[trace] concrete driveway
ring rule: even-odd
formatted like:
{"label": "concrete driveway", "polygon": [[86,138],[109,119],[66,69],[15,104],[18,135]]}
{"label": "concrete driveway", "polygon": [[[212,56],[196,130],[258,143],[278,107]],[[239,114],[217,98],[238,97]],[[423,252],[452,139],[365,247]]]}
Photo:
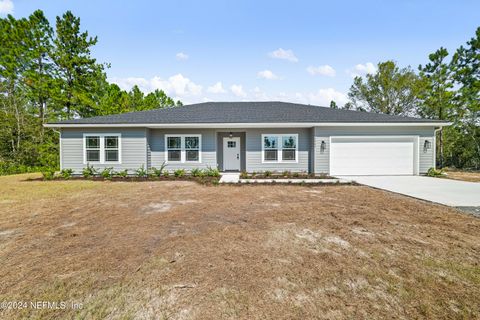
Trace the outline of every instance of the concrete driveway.
{"label": "concrete driveway", "polygon": [[349,176],[341,178],[349,179],[365,185],[394,192],[429,201],[456,207],[480,207],[480,183],[468,182],[446,179],[421,176]]}

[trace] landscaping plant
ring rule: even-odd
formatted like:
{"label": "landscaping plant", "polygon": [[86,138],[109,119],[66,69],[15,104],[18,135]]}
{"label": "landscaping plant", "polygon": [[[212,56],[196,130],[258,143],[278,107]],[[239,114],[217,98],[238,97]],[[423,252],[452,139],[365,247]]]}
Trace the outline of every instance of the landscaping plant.
{"label": "landscaping plant", "polygon": [[140,168],[135,171],[135,174],[136,176],[141,178],[149,176],[148,175],[147,169],[146,171],[143,164]]}
{"label": "landscaping plant", "polygon": [[63,179],[67,180],[71,178],[73,173],[73,169],[63,169],[62,171],[61,169],[60,175]]}
{"label": "landscaping plant", "polygon": [[42,171],[42,175],[44,180],[53,180],[55,177],[55,170],[53,169],[49,169]]}
{"label": "landscaping plant", "polygon": [[107,167],[103,169],[100,174],[103,178],[110,181],[114,174],[113,169],[112,167]]}
{"label": "landscaping plant", "polygon": [[123,170],[118,172],[115,172],[115,176],[121,177],[122,178],[126,178],[128,175],[128,169]]}
{"label": "landscaping plant", "polygon": [[204,177],[205,175],[204,171],[203,170],[198,168],[195,168],[191,170],[191,175],[194,177]]}
{"label": "landscaping plant", "polygon": [[92,166],[90,166],[87,162],[87,167],[86,167],[82,170],[82,174],[84,178],[90,178],[96,175],[99,172]]}
{"label": "landscaping plant", "polygon": [[185,169],[178,169],[174,171],[174,176],[178,178],[180,178],[184,176],[186,172]]}
{"label": "landscaping plant", "polygon": [[210,177],[218,177],[220,176],[220,172],[217,168],[207,167],[206,171],[206,175]]}
{"label": "landscaping plant", "polygon": [[442,169],[436,169],[432,167],[433,168],[430,168],[427,172],[427,176],[432,177],[436,177],[445,175],[444,174],[444,173]]}

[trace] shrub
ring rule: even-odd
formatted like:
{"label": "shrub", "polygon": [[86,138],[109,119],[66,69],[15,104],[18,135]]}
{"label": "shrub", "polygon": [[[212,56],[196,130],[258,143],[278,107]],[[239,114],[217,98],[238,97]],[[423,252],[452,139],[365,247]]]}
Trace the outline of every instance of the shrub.
{"label": "shrub", "polygon": [[284,177],[290,177],[291,176],[291,172],[289,170],[285,170],[285,172],[284,170],[282,174],[283,176]]}
{"label": "shrub", "polygon": [[183,177],[185,174],[186,173],[185,169],[178,169],[174,171],[174,176],[178,178]]}
{"label": "shrub", "polygon": [[264,172],[264,176],[266,177],[270,177],[272,174],[272,172],[268,170]]}
{"label": "shrub", "polygon": [[67,180],[71,178],[73,173],[73,170],[71,169],[63,169],[62,171],[61,169],[60,175],[62,178]]}
{"label": "shrub", "polygon": [[114,175],[122,178],[126,178],[128,175],[128,169],[127,169],[114,173]]}
{"label": "shrub", "polygon": [[207,167],[206,171],[205,172],[207,176],[212,177],[218,177],[220,176],[220,172],[217,168]]}
{"label": "shrub", "polygon": [[55,170],[53,169],[49,169],[42,171],[42,175],[44,180],[53,180],[55,176]]}
{"label": "shrub", "polygon": [[293,175],[293,177],[297,178],[301,175],[297,172],[295,172],[291,175]]}
{"label": "shrub", "polygon": [[204,171],[203,170],[198,168],[195,168],[191,170],[191,175],[194,177],[204,177],[205,175]]}
{"label": "shrub", "polygon": [[92,166],[90,166],[87,162],[87,167],[82,170],[82,174],[84,178],[90,178],[96,175],[99,172]]}
{"label": "shrub", "polygon": [[252,178],[256,176],[257,174],[257,172],[253,171],[251,175],[252,177]]}
{"label": "shrub", "polygon": [[162,172],[163,173],[166,166],[166,162],[164,161],[158,169],[154,167],[151,168],[151,170],[154,176],[158,177],[162,176]]}
{"label": "shrub", "polygon": [[163,176],[168,178],[170,175],[169,171],[165,170],[163,173]]}
{"label": "shrub", "polygon": [[246,172],[241,172],[240,174],[240,178],[243,179],[247,179],[248,177],[248,173]]}
{"label": "shrub", "polygon": [[143,164],[140,168],[135,171],[135,175],[138,177],[142,178],[143,177],[147,177],[148,174],[147,169],[146,171]]}
{"label": "shrub", "polygon": [[430,168],[427,172],[427,176],[434,177],[442,176],[444,173],[442,169],[436,169],[432,167],[433,168]]}
{"label": "shrub", "polygon": [[104,179],[109,180],[113,177],[113,168],[111,167],[107,167],[103,169],[100,174]]}

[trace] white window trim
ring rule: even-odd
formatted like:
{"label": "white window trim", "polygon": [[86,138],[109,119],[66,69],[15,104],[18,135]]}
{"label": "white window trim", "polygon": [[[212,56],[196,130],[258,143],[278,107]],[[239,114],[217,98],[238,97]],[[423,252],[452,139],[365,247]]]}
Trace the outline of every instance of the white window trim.
{"label": "white window trim", "polygon": [[[262,157],[262,163],[298,163],[298,152],[299,146],[298,133],[293,134],[291,133],[280,134],[274,133],[276,134],[263,134],[261,135]],[[271,137],[269,136],[273,136],[278,138],[278,159],[276,160],[265,160],[265,156],[264,139],[266,137]],[[283,144],[282,137],[284,136],[293,136],[296,138],[295,159],[296,160],[283,160],[282,158],[283,154],[282,150],[283,148]]]}
{"label": "white window trim", "polygon": [[[89,163],[90,164],[122,164],[122,148],[121,133],[83,133],[83,163],[85,164]],[[87,148],[86,147],[86,138],[90,136],[100,137],[100,149],[99,147],[100,155],[100,161],[87,161],[86,152]],[[105,136],[114,136],[118,138],[118,161],[105,161]]]}
{"label": "white window trim", "polygon": [[[202,163],[202,135],[200,134],[165,134],[164,141],[164,143],[165,163]],[[188,161],[187,162],[186,157],[185,138],[186,137],[198,137],[199,139],[199,160],[197,161]],[[181,160],[179,161],[169,161],[168,158],[168,138],[170,137],[180,137],[181,139]]]}

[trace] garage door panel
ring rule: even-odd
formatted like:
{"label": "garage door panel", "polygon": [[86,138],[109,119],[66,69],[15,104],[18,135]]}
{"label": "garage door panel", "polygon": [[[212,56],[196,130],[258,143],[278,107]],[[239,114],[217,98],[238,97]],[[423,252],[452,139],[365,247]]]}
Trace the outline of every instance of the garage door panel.
{"label": "garage door panel", "polygon": [[414,141],[410,138],[382,138],[340,138],[332,139],[331,150],[331,166],[330,170],[332,175],[410,175],[414,174]]}

